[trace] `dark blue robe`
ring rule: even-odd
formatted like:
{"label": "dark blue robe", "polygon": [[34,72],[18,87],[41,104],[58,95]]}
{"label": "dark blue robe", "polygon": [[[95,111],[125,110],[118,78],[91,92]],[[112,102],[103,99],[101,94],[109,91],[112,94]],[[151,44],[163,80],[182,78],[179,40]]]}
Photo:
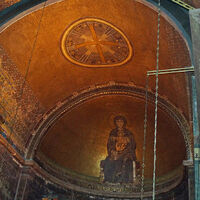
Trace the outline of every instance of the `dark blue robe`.
{"label": "dark blue robe", "polygon": [[[123,130],[124,134],[122,138],[126,138],[121,141],[125,140],[124,145],[122,141],[122,143],[121,147],[116,143],[120,143],[117,141],[120,141],[120,137],[118,134],[118,130],[117,128],[112,130],[109,136],[107,146],[108,155],[105,160],[104,159],[101,163],[101,167],[103,168],[104,176],[104,180],[105,182],[118,183],[126,183],[133,182],[133,161],[136,161],[136,157],[135,153],[136,145],[134,140],[133,135],[128,129],[124,128]],[[114,156],[113,155],[113,151],[117,152],[116,154],[118,155]]]}

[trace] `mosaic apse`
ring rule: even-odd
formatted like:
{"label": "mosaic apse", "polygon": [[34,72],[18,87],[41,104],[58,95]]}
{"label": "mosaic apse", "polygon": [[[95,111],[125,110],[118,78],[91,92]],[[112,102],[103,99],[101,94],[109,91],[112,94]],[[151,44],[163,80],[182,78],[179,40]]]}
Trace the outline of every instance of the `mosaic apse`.
{"label": "mosaic apse", "polygon": [[131,58],[132,54],[132,48],[126,36],[117,28],[111,24],[105,21],[98,19],[90,18],[86,18],[75,22],[66,30],[63,36],[61,45],[64,56],[70,61],[75,64],[87,67],[109,67],[118,66],[123,64],[127,62]]}

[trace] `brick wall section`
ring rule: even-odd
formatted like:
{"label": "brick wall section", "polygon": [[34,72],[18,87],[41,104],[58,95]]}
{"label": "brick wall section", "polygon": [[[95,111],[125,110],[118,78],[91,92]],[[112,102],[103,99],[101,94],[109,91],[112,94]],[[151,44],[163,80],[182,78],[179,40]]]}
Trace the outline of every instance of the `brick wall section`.
{"label": "brick wall section", "polygon": [[2,200],[6,199],[7,200],[13,200],[15,195],[17,184],[20,173],[20,169],[18,165],[13,161],[12,157],[2,144],[0,144],[0,199]]}

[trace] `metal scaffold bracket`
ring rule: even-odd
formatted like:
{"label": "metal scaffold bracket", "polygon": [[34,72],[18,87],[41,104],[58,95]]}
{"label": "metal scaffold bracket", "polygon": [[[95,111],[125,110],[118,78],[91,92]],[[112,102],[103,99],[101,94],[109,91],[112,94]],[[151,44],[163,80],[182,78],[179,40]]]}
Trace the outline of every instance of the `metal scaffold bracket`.
{"label": "metal scaffold bracket", "polygon": [[179,5],[184,8],[189,10],[194,9],[195,9],[195,8],[181,0],[170,0],[173,2]]}
{"label": "metal scaffold bracket", "polygon": [[[194,67],[192,66],[189,67],[175,68],[160,70],[158,70],[158,73],[159,75],[164,74],[178,73],[189,72],[194,72]],[[156,75],[156,70],[151,70],[153,71],[147,71],[147,74],[148,76],[152,75]]]}

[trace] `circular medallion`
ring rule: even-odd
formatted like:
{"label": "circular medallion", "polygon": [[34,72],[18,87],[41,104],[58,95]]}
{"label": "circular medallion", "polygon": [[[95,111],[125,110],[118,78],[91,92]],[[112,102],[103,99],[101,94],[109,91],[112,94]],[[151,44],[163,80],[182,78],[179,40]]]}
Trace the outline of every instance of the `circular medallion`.
{"label": "circular medallion", "polygon": [[86,18],[75,22],[65,31],[62,40],[61,48],[63,53],[65,57],[73,63],[83,66],[88,67],[109,67],[118,66],[123,64],[127,62],[131,58],[132,54],[132,48],[126,36],[117,28],[111,24],[105,21],[98,19],[90,18]]}

